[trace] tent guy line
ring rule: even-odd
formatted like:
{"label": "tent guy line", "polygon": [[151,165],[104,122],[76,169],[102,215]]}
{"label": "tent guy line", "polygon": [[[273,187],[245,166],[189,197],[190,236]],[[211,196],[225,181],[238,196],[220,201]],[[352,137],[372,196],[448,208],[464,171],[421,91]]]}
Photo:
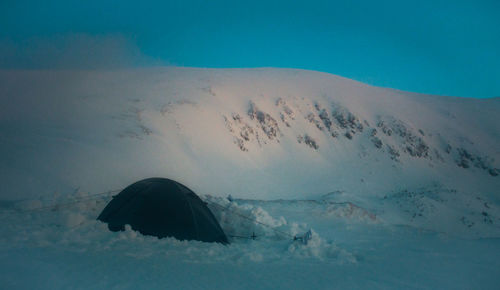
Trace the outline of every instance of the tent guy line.
{"label": "tent guy line", "polygon": [[[117,190],[112,190],[98,193],[89,195],[84,198],[78,199],[75,200],[70,202],[64,203],[58,203],[51,205],[39,207],[28,209],[22,209],[18,211],[25,212],[31,212],[41,210],[47,210],[59,208],[63,208],[69,206],[79,203],[92,200],[96,200],[101,198],[105,195],[107,194],[108,195],[114,193],[119,192],[123,189],[115,189]],[[21,203],[25,201],[20,201],[16,203]]]}
{"label": "tent guy line", "polygon": [[236,215],[249,220],[256,223],[267,227],[278,233],[287,237],[288,238],[290,238],[295,239],[296,237],[292,235],[285,232],[279,230],[272,226],[256,220],[252,218],[241,214],[226,207],[212,201],[204,201],[206,202],[216,206],[223,210],[226,210]]}

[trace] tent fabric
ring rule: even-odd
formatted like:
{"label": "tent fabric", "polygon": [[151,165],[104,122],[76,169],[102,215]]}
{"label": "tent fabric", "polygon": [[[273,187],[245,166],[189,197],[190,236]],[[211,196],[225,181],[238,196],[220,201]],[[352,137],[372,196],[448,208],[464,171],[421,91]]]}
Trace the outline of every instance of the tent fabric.
{"label": "tent fabric", "polygon": [[113,198],[99,215],[98,220],[108,223],[108,228],[112,231],[123,231],[127,223],[135,230],[145,235],[155,236],[159,238],[168,237],[174,237],[180,240],[196,240],[206,242],[218,242],[224,244],[229,244],[227,237],[212,213],[203,201],[192,191],[178,182],[164,178],[149,178],[130,185]]}

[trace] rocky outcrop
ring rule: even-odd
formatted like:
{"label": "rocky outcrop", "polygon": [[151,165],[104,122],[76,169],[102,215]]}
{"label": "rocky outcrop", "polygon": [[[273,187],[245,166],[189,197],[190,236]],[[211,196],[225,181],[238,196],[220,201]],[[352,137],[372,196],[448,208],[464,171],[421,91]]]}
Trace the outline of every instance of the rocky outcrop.
{"label": "rocky outcrop", "polygon": [[340,128],[345,129],[350,129],[355,132],[362,132],[364,128],[363,124],[360,121],[357,117],[345,108],[337,105],[338,106],[335,106],[332,112],[332,116],[336,121],[340,127]]}
{"label": "rocky outcrop", "polygon": [[415,132],[417,131],[407,124],[400,120],[388,116],[385,120],[379,119],[377,126],[386,136],[393,136],[397,138],[401,142],[400,148],[403,152],[413,157],[421,158],[425,158],[432,159],[429,153],[430,152],[430,148],[425,141],[423,131],[422,132],[419,137]]}
{"label": "rocky outcrop", "polygon": [[[248,151],[248,144],[256,141],[258,145],[266,144],[266,140],[274,140],[278,142],[281,135],[281,132],[277,121],[269,114],[258,109],[254,102],[250,102],[247,113],[249,120],[245,120],[245,117],[237,113],[232,113],[231,119],[224,115],[223,117],[225,125],[229,132],[233,135],[234,143],[243,151]],[[262,134],[267,136],[263,138]]]}
{"label": "rocky outcrop", "polygon": [[311,148],[315,150],[317,150],[319,149],[319,145],[317,144],[316,140],[309,136],[310,135],[305,134],[304,136],[300,135],[297,138],[298,143],[303,143],[310,147]]}
{"label": "rocky outcrop", "polygon": [[254,102],[250,101],[249,107],[248,114],[251,120],[255,120],[260,128],[268,138],[270,141],[275,139],[279,142],[277,138],[281,133],[279,128],[278,123],[271,115],[262,111],[258,109]]}
{"label": "rocky outcrop", "polygon": [[[394,161],[401,163],[402,157],[420,158],[429,160],[432,167],[432,161],[438,161],[442,163],[455,162],[457,166],[465,169],[472,168],[478,168],[485,171],[492,176],[500,176],[500,170],[495,166],[492,158],[476,153],[472,149],[465,149],[466,145],[462,147],[452,146],[453,143],[443,138],[437,133],[441,145],[434,147],[430,146],[433,142],[433,133],[426,132],[422,129],[408,124],[392,116],[377,116],[375,128],[371,127],[367,120],[361,119],[345,107],[333,102],[325,105],[318,102],[310,103],[306,102],[304,107],[289,104],[284,98],[278,98],[273,104],[277,107],[273,111],[276,117],[258,107],[253,101],[249,102],[248,110],[242,114],[234,113],[229,117],[224,116],[224,121],[228,130],[232,135],[236,146],[243,151],[249,151],[249,145],[253,143],[259,146],[264,146],[270,141],[275,141],[279,143],[283,135],[280,125],[296,130],[302,125],[296,122],[305,122],[313,125],[307,130],[318,130],[331,137],[336,138],[341,135],[345,137],[347,141],[357,138],[362,142],[360,148],[365,148],[364,157],[368,154],[365,141],[372,146],[373,150],[386,154]],[[303,144],[314,150],[319,150],[319,142],[310,136],[311,132],[306,131],[303,135],[294,135],[298,143]],[[296,120],[296,114],[300,112],[304,119]],[[148,130],[144,130],[143,134],[148,134]],[[474,144],[469,142],[470,147]]]}
{"label": "rocky outcrop", "polygon": [[306,120],[307,120],[311,123],[315,125],[318,130],[323,131],[324,131],[324,127],[323,127],[321,122],[317,119],[314,113],[310,113],[306,116]]}
{"label": "rocky outcrop", "polygon": [[456,148],[457,156],[455,161],[458,166],[465,169],[469,168],[473,166],[480,169],[487,171],[491,176],[499,176],[499,169],[493,167],[494,160],[486,156],[479,156],[478,154],[474,154],[464,148]]}
{"label": "rocky outcrop", "polygon": [[394,146],[387,144],[386,146],[389,154],[392,160],[399,161],[400,154],[399,150],[397,150]]}
{"label": "rocky outcrop", "polygon": [[344,136],[349,139],[352,139],[355,134],[363,131],[364,126],[355,115],[345,108],[339,105],[331,104],[332,109],[330,114],[329,110],[323,107],[319,103],[315,103],[314,108],[315,106],[316,112],[314,113],[309,113],[306,118],[310,122],[315,124],[318,129],[322,131],[329,132],[330,135],[335,138],[340,135],[338,131],[344,131]]}
{"label": "rocky outcrop", "polygon": [[251,141],[255,138],[256,139],[255,133],[253,129],[245,122],[244,122],[239,114],[232,114],[232,121],[225,116],[223,116],[225,125],[229,132],[233,134],[233,142],[237,145],[240,150],[244,151],[248,151],[248,149],[245,145],[245,143]]}
{"label": "rocky outcrop", "polygon": [[288,105],[283,98],[278,98],[278,99],[275,104],[275,105],[281,109],[280,114],[280,118],[283,123],[288,127],[291,127],[291,121],[295,120],[295,114],[293,110]]}
{"label": "rocky outcrop", "polygon": [[382,142],[380,138],[379,140],[379,138],[375,136],[371,138],[370,139],[376,148],[380,148],[378,149],[382,148],[383,143]]}
{"label": "rocky outcrop", "polygon": [[328,111],[326,109],[319,107],[321,106],[317,103],[316,102],[315,107],[316,109],[319,114],[318,115],[320,119],[324,125],[327,130],[330,131],[332,130],[332,121],[330,118]]}

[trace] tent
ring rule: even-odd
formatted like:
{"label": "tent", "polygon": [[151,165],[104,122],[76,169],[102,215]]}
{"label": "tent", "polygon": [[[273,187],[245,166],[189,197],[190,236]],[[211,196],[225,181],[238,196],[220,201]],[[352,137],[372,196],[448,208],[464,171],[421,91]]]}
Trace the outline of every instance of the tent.
{"label": "tent", "polygon": [[112,199],[96,219],[108,223],[108,228],[112,231],[123,231],[127,223],[135,230],[145,235],[155,236],[159,238],[168,237],[174,237],[181,240],[196,240],[206,242],[216,242],[228,245],[228,239],[212,213],[203,201],[192,191],[178,182],[164,178],[149,178],[135,183],[127,187]]}

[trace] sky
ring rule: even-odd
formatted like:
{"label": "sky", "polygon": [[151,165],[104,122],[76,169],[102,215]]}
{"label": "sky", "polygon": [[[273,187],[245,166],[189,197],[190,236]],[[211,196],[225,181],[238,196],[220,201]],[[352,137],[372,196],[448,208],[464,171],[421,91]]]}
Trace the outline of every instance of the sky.
{"label": "sky", "polygon": [[113,69],[165,65],[224,68],[259,67],[276,67],[308,69],[332,73],[374,85],[421,93],[470,97],[487,97],[500,96],[500,5],[499,0],[458,0],[452,1],[432,0],[410,1],[391,0],[335,1],[277,1],[271,0],[239,1],[203,1],[197,0],[167,1],[83,1],[53,0],[41,1],[1,0],[0,5],[0,69]]}

